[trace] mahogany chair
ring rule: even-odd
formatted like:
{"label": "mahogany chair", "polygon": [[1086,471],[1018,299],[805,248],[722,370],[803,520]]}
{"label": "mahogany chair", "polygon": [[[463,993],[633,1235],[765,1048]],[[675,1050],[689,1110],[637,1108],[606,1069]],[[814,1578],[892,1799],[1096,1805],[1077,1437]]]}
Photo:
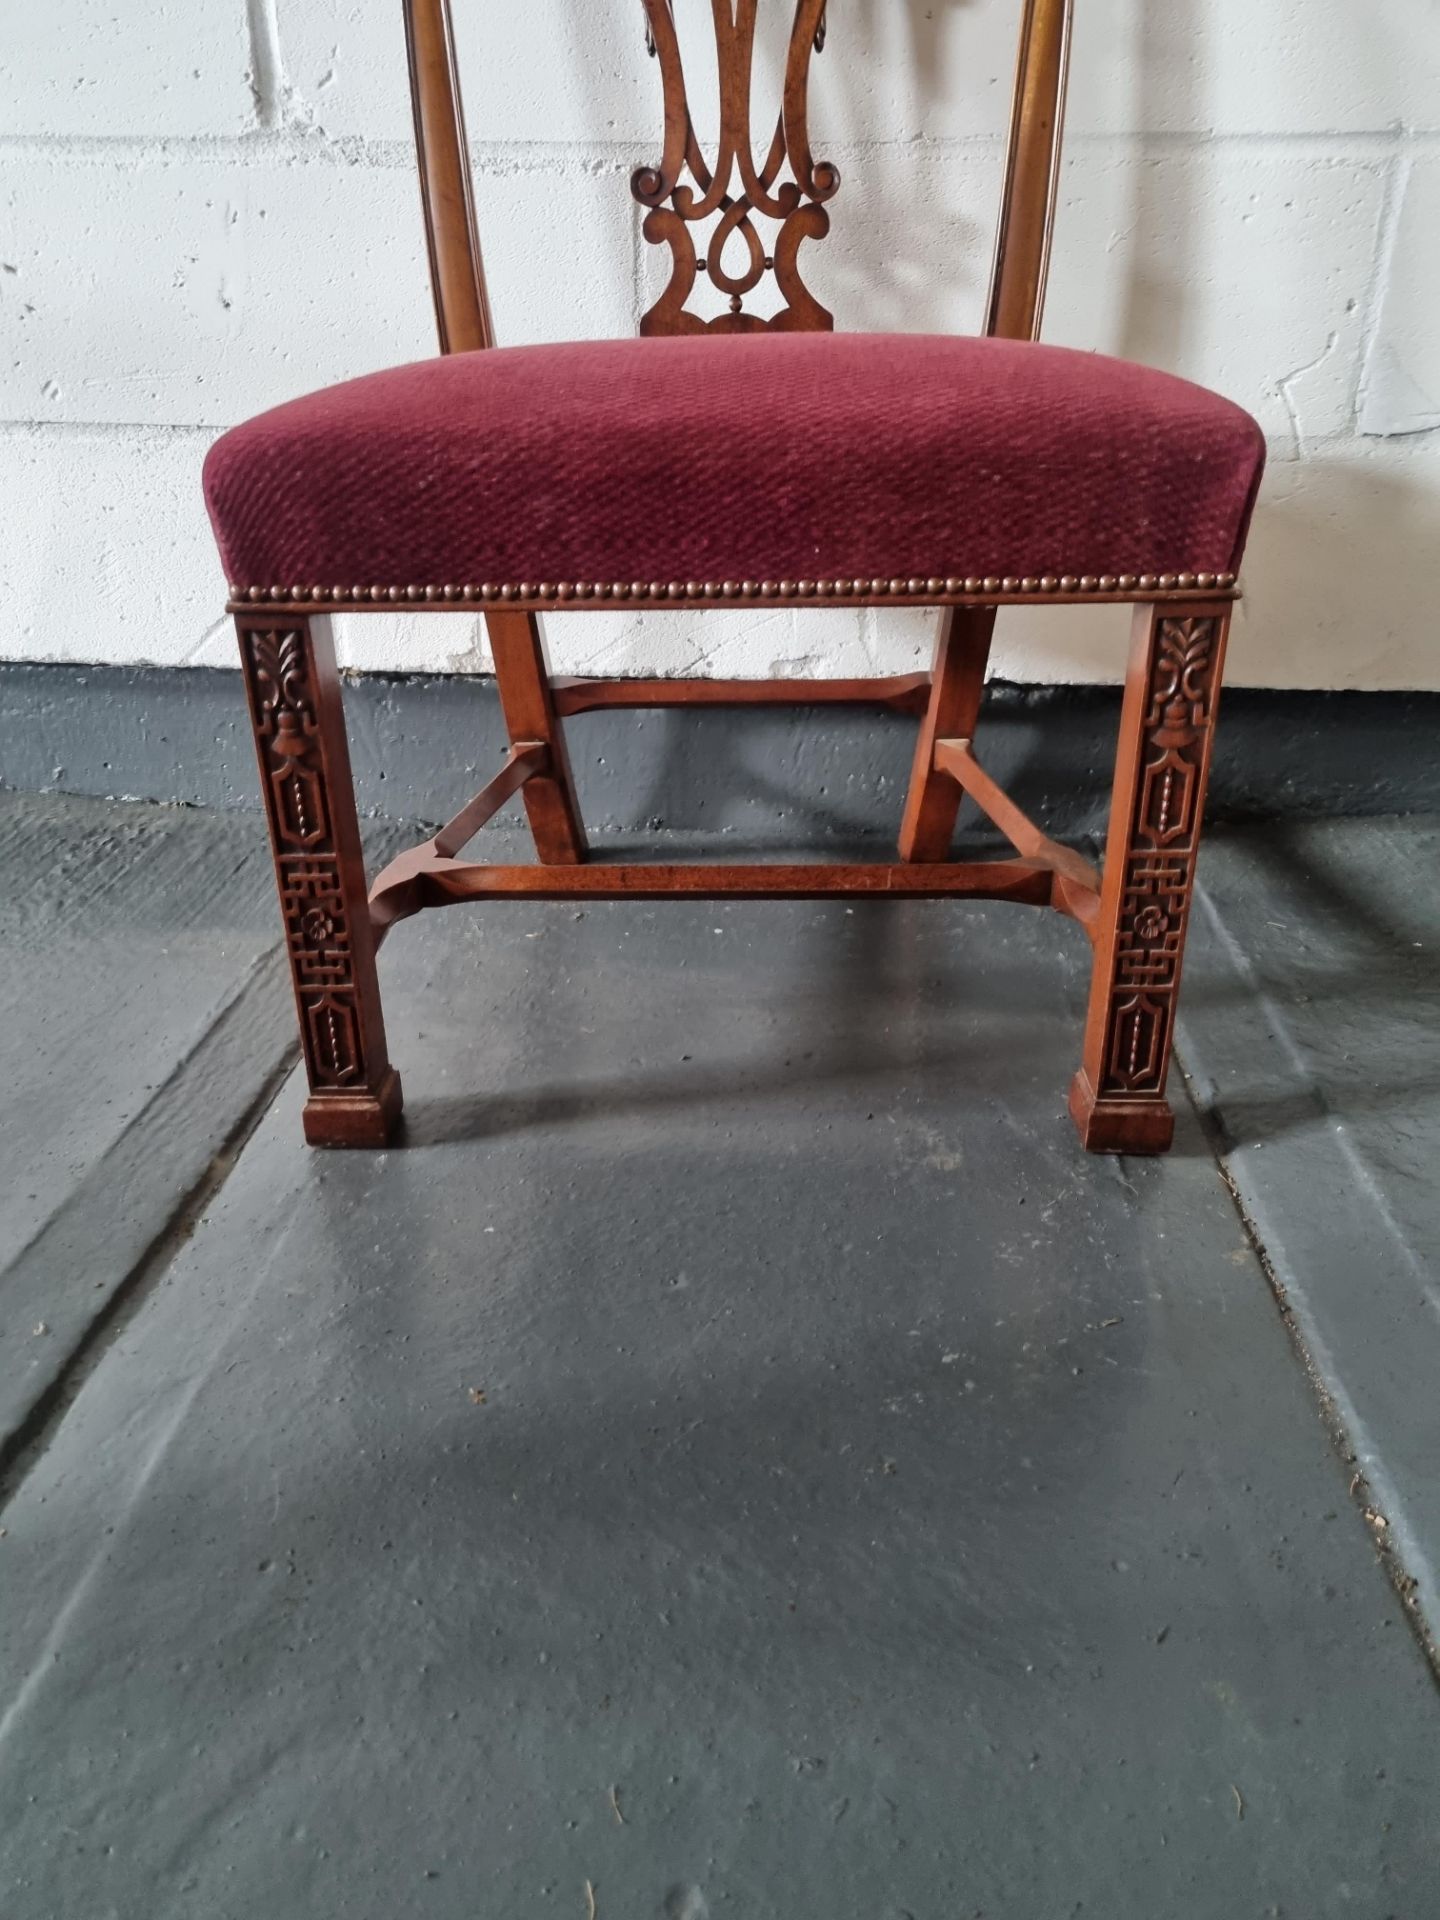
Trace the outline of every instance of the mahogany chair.
{"label": "mahogany chair", "polygon": [[[309,1083],[304,1133],[317,1146],[381,1146],[401,1113],[400,1084],[387,1054],[374,954],[388,928],[419,909],[482,898],[979,896],[1054,908],[1080,922],[1094,948],[1089,1015],[1069,1105],[1087,1149],[1161,1153],[1174,1131],[1165,1088],[1221,671],[1238,566],[1264,458],[1259,428],[1233,404],[1186,382],[1131,363],[1037,345],[1057,181],[1072,0],[1025,0],[1008,161],[985,338],[842,334],[799,278],[801,244],[825,237],[840,175],[812,154],[806,116],[810,57],[825,45],[826,0],[794,0],[779,121],[758,167],[751,137],[751,73],[758,0],[712,0],[722,106],[717,151],[707,159],[692,126],[671,0],[643,0],[665,98],[663,152],[631,179],[647,240],[670,248],[671,278],[632,341],[496,348],[477,235],[448,0],[404,0],[423,203],[442,357],[344,383],[259,416],[222,437],[206,461],[206,497],[227,571],[258,752]],[[596,707],[869,702],[920,718],[896,863],[673,865],[589,861],[562,723]],[[329,616],[396,606],[483,609],[511,748],[499,774],[430,840],[388,864],[367,894]],[[1040,831],[985,772],[971,748],[997,607],[1102,602],[1135,606],[1103,874]],[[933,671],[864,681],[550,679],[540,630],[543,611],[675,607],[942,607]],[[493,865],[460,857],[477,830],[517,791],[523,797],[540,865]],[[967,793],[1015,847],[1013,859],[950,860],[957,809]],[[688,305],[700,274],[728,297],[728,311],[706,321]],[[783,304],[767,318],[744,306],[768,273]]]}

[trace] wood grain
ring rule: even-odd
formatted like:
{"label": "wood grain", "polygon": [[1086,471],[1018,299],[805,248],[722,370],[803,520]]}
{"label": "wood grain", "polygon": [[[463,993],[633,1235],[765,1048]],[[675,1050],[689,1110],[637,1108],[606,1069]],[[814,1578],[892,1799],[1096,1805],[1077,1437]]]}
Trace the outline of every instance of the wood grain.
{"label": "wood grain", "polygon": [[1059,907],[1053,867],[1040,860],[991,860],[961,863],[714,863],[675,864],[638,861],[571,867],[484,864],[437,858],[429,843],[398,856],[378,877],[370,893],[376,923],[386,925],[428,907],[476,900],[593,898],[659,900],[678,896],[751,899],[980,897]]}
{"label": "wood grain", "polygon": [[1022,340],[1039,339],[1057,201],[1073,7],[1073,0],[1024,0],[1009,144],[986,325],[987,335]]}
{"label": "wood grain", "polygon": [[861,679],[774,679],[746,680],[662,678],[558,678],[551,682],[557,712],[563,716],[604,709],[650,709],[687,706],[745,707],[759,705],[872,705],[903,713],[923,713],[930,695],[930,675],[921,673]]}
{"label": "wood grain", "polygon": [[899,851],[903,860],[945,860],[953,837],[961,796],[960,786],[935,765],[935,745],[941,737],[971,737],[978,718],[996,614],[993,606],[966,610],[949,607],[942,614],[936,643],[929,701],[920,727],[899,839]]}
{"label": "wood grain", "polygon": [[543,637],[538,619],[533,614],[494,611],[485,616],[502,708],[512,745],[540,743],[548,750],[545,769],[526,780],[522,792],[539,859],[547,863],[574,864],[587,858],[587,844],[562,727],[554,703]]}
{"label": "wood grain", "polygon": [[404,0],[404,17],[422,202],[439,345],[442,354],[492,347],[495,341],[473,200],[473,190],[449,0]]}

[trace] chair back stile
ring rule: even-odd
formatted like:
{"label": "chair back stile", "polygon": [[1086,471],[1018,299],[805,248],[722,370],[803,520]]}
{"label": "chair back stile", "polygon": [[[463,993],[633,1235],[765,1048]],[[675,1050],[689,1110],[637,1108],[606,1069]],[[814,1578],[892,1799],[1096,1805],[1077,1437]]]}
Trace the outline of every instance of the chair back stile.
{"label": "chair back stile", "polygon": [[1058,193],[1074,0],[1024,0],[1007,160],[985,330],[987,336],[1027,340],[1039,339]]}
{"label": "chair back stile", "polygon": [[473,198],[473,190],[449,0],[404,0],[404,16],[421,192],[438,337],[441,354],[491,347],[495,342]]}
{"label": "chair back stile", "polygon": [[[803,285],[797,260],[804,240],[823,238],[830,226],[827,205],[841,185],[837,168],[811,156],[808,123],[810,57],[826,43],[827,0],[794,0],[781,102],[771,147],[757,167],[751,132],[752,79],[759,0],[711,0],[720,92],[719,129],[713,158],[707,159],[695,135],[672,0],[644,0],[647,42],[661,69],[664,123],[661,158],[632,174],[631,191],[644,209],[643,235],[671,250],[670,281],[640,322],[642,335],[831,330],[834,318]],[[440,350],[449,353],[495,345],[474,202],[449,0],[403,0],[421,191]],[[1057,193],[1073,0],[1024,0],[1007,160],[985,332],[1019,340],[1038,338]],[[727,297],[727,311],[706,320],[686,305],[701,274]],[[768,317],[745,310],[744,299],[771,272],[784,304]],[[754,223],[761,215],[779,228],[768,249]],[[703,251],[697,249],[693,229],[706,219],[714,222]]]}

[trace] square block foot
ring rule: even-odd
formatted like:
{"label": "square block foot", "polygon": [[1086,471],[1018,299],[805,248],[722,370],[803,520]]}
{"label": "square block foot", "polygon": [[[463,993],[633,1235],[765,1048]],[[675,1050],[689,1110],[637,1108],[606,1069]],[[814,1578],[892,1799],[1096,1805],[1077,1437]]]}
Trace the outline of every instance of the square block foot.
{"label": "square block foot", "polygon": [[1170,1150],[1175,1126],[1173,1111],[1163,1099],[1129,1100],[1097,1098],[1084,1072],[1077,1073],[1070,1088],[1069,1109],[1087,1152],[1144,1155],[1158,1155]]}
{"label": "square block foot", "polygon": [[401,1115],[403,1099],[399,1075],[390,1067],[378,1089],[352,1093],[312,1093],[303,1110],[304,1139],[312,1146],[331,1148],[379,1148],[389,1144]]}

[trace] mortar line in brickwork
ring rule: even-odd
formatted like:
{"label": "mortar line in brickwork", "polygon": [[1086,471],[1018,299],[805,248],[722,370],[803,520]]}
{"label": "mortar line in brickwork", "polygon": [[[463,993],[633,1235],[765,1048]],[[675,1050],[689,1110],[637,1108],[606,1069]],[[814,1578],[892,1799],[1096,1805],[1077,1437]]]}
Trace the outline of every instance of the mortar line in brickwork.
{"label": "mortar line in brickwork", "polygon": [[[58,157],[84,163],[172,164],[177,159],[215,159],[397,169],[414,167],[411,142],[291,126],[233,134],[0,134],[0,157]],[[1121,131],[1075,130],[1066,135],[1069,151],[1117,149],[1126,156],[1151,157],[1172,153],[1246,152],[1283,154],[1318,163],[1391,159],[1398,151],[1421,157],[1440,151],[1440,130],[1396,128],[1341,133],[1329,130],[1228,132],[1177,130]],[[627,171],[647,139],[638,135],[615,141],[471,141],[472,160],[478,173],[563,165],[583,170],[598,163]],[[925,135],[889,140],[827,140],[826,149],[842,159],[918,152],[986,154],[1004,147],[1001,133]]]}
{"label": "mortar line in brickwork", "polygon": [[42,435],[67,436],[78,438],[107,434],[172,439],[191,437],[212,440],[225,430],[228,423],[215,423],[172,421],[52,420],[38,415],[0,420],[0,440],[34,439]]}

